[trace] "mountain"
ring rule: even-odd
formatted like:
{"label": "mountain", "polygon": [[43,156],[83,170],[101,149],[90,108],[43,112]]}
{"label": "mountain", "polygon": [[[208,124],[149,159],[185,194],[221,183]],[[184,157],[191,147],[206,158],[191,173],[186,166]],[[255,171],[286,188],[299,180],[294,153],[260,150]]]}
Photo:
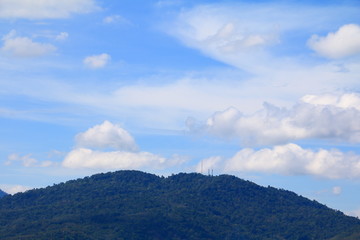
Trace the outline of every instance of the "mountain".
{"label": "mountain", "polygon": [[182,173],[165,178],[138,171],[120,171],[112,173],[97,174],[83,179],[74,180],[49,187],[6,196],[0,199],[0,235],[2,240],[19,240],[66,239],[77,240],[124,239],[128,240],[137,239],[141,240],[152,239],[188,239],[195,240],[199,239],[284,240],[318,240],[359,239],[360,220],[347,216],[342,213],[288,191],[271,187],[263,187],[230,175],[208,176],[192,173],[188,174]]}
{"label": "mountain", "polygon": [[0,198],[6,195],[8,194],[6,193],[0,189]]}

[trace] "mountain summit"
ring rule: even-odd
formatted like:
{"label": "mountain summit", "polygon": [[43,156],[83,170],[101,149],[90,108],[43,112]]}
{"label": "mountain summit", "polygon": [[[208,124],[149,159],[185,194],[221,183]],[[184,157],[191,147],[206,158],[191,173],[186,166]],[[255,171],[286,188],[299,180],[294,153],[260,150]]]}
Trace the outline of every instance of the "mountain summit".
{"label": "mountain summit", "polygon": [[318,240],[353,239],[345,237],[357,232],[360,226],[360,220],[347,216],[340,212],[329,208],[315,201],[311,201],[292,192],[271,187],[262,187],[251,182],[227,175],[209,176],[192,173],[182,173],[165,178],[138,171],[120,171],[112,173],[99,174],[49,187],[6,196],[0,199],[0,235],[2,240],[19,240],[66,239],[80,240],[121,239],[183,239],[274,240]]}

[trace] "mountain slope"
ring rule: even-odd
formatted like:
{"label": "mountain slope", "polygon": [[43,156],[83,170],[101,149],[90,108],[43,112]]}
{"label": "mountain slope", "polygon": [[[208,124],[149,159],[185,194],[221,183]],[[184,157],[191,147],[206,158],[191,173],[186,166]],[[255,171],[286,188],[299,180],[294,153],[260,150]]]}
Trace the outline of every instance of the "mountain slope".
{"label": "mountain slope", "polygon": [[6,195],[8,194],[6,193],[0,189],[0,198]]}
{"label": "mountain slope", "polygon": [[224,175],[214,177],[197,174],[178,174],[167,178],[136,171],[120,171],[115,173],[99,174],[82,179],[67,182],[43,189],[34,190],[0,199],[0,235],[2,240],[23,239],[29,240],[34,239],[187,239],[200,239],[291,240],[330,239],[340,233],[353,234],[353,229],[360,226],[360,221],[318,203],[299,196],[291,192],[270,187],[265,188],[232,176]]}

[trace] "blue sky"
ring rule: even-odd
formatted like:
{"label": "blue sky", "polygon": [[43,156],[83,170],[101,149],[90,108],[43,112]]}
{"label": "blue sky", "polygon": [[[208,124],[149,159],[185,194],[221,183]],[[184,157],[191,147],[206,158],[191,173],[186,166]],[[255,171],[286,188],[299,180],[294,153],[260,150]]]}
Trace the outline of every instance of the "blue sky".
{"label": "blue sky", "polygon": [[358,147],[360,142],[360,7],[359,1],[301,1],[208,1],[156,0],[152,1],[106,0],[38,0],[36,5],[25,0],[2,0],[0,6],[0,188],[10,193],[46,186],[96,173],[126,169],[136,169],[164,175],[180,172],[207,172],[211,168],[217,174],[232,174],[261,184],[287,189],[353,215],[360,215],[360,151]]}

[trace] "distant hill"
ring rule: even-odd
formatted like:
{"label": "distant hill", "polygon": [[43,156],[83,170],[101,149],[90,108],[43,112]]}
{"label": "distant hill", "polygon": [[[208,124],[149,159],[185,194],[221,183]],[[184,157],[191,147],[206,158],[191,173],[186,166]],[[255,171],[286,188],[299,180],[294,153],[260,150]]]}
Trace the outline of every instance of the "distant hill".
{"label": "distant hill", "polygon": [[8,194],[6,193],[0,189],[0,198],[6,195]]}
{"label": "distant hill", "polygon": [[74,180],[49,187],[6,196],[0,199],[0,232],[1,240],[38,240],[47,239],[96,240],[105,239],[116,240],[149,239],[195,240],[199,239],[244,240],[318,240],[357,239],[360,227],[360,220],[331,209],[315,201],[311,201],[292,192],[268,187],[262,187],[251,182],[227,175],[215,176],[206,176],[194,173],[188,174],[182,173],[165,178],[137,171],[119,171],[113,173],[99,174],[82,179]]}

